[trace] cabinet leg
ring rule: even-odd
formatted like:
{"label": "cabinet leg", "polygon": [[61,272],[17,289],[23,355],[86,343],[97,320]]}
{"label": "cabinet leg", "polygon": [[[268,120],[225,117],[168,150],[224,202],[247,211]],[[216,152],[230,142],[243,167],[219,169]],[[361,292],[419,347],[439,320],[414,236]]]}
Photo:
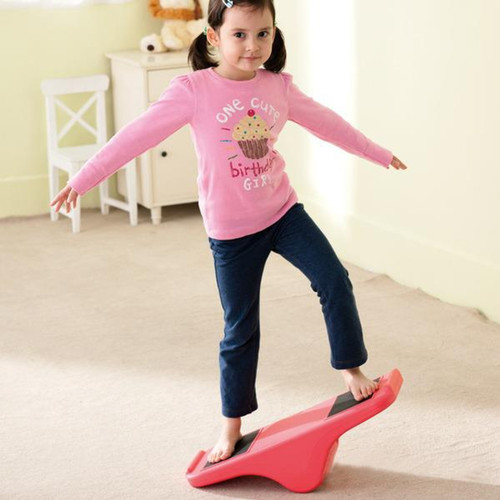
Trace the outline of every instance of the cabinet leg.
{"label": "cabinet leg", "polygon": [[162,216],[161,213],[161,208],[163,207],[155,207],[151,209],[151,213],[152,223],[155,225],[157,225],[161,223]]}

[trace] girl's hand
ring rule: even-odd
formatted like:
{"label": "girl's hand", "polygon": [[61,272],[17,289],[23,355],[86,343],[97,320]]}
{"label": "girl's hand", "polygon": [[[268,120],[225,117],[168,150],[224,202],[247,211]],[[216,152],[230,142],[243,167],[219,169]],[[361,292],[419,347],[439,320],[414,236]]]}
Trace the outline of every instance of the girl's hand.
{"label": "girl's hand", "polygon": [[407,167],[395,156],[394,155],[392,161],[390,165],[394,167],[396,169],[407,169]]}
{"label": "girl's hand", "polygon": [[51,202],[50,206],[57,204],[54,211],[58,212],[60,208],[63,203],[65,204],[67,213],[69,214],[71,203],[75,209],[78,196],[79,196],[77,192],[73,189],[72,189],[70,185],[67,185],[57,194]]}

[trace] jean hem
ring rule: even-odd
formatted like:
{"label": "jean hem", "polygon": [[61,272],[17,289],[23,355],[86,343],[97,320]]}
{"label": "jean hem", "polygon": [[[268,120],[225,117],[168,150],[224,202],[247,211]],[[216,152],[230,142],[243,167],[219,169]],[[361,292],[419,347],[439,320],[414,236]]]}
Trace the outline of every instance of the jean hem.
{"label": "jean hem", "polygon": [[227,418],[238,418],[251,413],[257,410],[258,406],[254,406],[256,407],[252,407],[248,408],[250,409],[238,411],[240,410],[230,410],[223,408],[222,411],[223,416]]}
{"label": "jean hem", "polygon": [[353,360],[343,361],[337,361],[331,362],[331,366],[335,369],[349,369],[358,367],[366,363],[368,359],[368,356],[364,356],[364,357]]}

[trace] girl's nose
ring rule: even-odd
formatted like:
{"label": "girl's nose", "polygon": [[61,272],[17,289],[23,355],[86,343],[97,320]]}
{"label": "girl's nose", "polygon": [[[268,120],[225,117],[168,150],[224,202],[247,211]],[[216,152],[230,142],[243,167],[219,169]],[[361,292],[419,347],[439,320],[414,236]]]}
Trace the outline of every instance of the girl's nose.
{"label": "girl's nose", "polygon": [[258,41],[251,38],[249,38],[246,47],[247,51],[254,53],[258,48]]}

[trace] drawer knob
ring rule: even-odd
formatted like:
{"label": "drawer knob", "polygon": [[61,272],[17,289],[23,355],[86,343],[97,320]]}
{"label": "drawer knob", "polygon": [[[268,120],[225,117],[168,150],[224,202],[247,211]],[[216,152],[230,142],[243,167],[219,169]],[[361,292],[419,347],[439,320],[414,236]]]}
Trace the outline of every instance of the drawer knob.
{"label": "drawer knob", "polygon": [[165,151],[162,151],[161,154],[162,157],[165,157],[169,154]]}

